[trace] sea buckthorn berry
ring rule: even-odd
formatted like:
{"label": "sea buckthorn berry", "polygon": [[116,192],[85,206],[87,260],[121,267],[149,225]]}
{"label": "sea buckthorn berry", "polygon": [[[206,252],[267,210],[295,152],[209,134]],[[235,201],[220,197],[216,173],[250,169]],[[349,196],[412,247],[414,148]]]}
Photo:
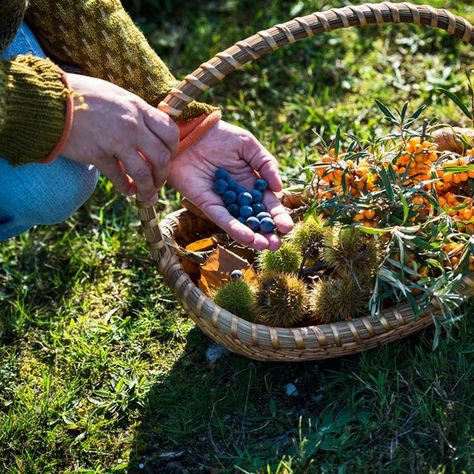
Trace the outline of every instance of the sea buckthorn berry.
{"label": "sea buckthorn berry", "polygon": [[223,194],[223,201],[226,206],[230,204],[235,203],[237,199],[236,193],[230,189]]}
{"label": "sea buckthorn berry", "polygon": [[259,191],[264,191],[267,189],[268,185],[267,181],[265,179],[261,178],[260,178],[255,181],[254,188],[255,189]]}
{"label": "sea buckthorn berry", "polygon": [[261,203],[263,199],[263,193],[256,189],[253,189],[248,192],[252,195],[252,202],[255,203]]}
{"label": "sea buckthorn berry", "polygon": [[256,203],[251,206],[253,210],[253,213],[256,217],[259,213],[267,211],[263,203]]}
{"label": "sea buckthorn berry", "polygon": [[227,206],[227,208],[228,212],[234,217],[238,217],[240,214],[240,207],[238,204],[234,203],[233,203]]}
{"label": "sea buckthorn berry", "polygon": [[214,184],[213,189],[217,194],[221,195],[225,193],[227,191],[228,187],[228,182],[223,179],[217,179]]}
{"label": "sea buckthorn berry", "polygon": [[271,214],[267,212],[261,212],[256,216],[259,220],[259,221],[263,220],[265,218],[272,218]]}
{"label": "sea buckthorn berry", "polygon": [[218,168],[216,171],[215,175],[216,179],[222,179],[227,180],[229,177],[229,173],[226,169],[222,168]]}
{"label": "sea buckthorn berry", "polygon": [[273,220],[269,218],[265,218],[260,221],[260,230],[264,233],[268,233],[273,232],[275,228],[275,224]]}
{"label": "sea buckthorn berry", "polygon": [[252,216],[250,216],[245,220],[245,224],[253,231],[255,232],[259,230],[260,226],[260,222],[256,217]]}
{"label": "sea buckthorn berry", "polygon": [[236,191],[239,185],[238,184],[236,180],[232,178],[229,178],[227,181],[229,190]]}
{"label": "sea buckthorn berry", "polygon": [[240,215],[245,218],[252,216],[253,212],[253,210],[251,206],[245,205],[240,207]]}
{"label": "sea buckthorn berry", "polygon": [[243,206],[252,204],[252,195],[248,192],[243,192],[238,195],[237,201],[239,205]]}
{"label": "sea buckthorn berry", "polygon": [[375,216],[375,211],[372,209],[368,209],[364,211],[364,213],[365,217],[370,220],[371,218],[372,220]]}

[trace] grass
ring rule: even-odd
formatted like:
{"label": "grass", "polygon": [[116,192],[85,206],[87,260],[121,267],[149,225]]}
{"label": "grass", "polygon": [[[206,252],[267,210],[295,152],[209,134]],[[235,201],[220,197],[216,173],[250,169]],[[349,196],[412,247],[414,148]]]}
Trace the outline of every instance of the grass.
{"label": "grass", "polygon": [[[134,207],[102,180],[97,191],[82,209],[61,225],[39,228],[0,244],[0,471],[7,473],[78,473],[235,472],[252,473],[361,472],[466,473],[474,471],[473,387],[474,355],[472,304],[464,309],[465,316],[433,351],[433,329],[366,353],[330,361],[295,364],[259,363],[234,355],[210,365],[204,359],[209,340],[191,322],[151,265]],[[383,34],[373,28],[332,33],[287,47],[229,77],[205,96],[205,100],[221,105],[227,120],[250,129],[280,159],[285,180],[295,174],[316,142],[313,129],[330,138],[342,121],[345,129],[358,134],[380,134],[375,98],[394,106],[408,99],[415,105],[425,101],[430,105],[427,114],[453,124],[465,124],[459,112],[435,91],[441,85],[467,97],[463,67],[474,62],[472,50],[440,32],[406,26],[386,27]],[[156,49],[179,77],[193,70],[201,62],[240,39],[289,18],[343,3],[311,0],[251,2],[247,0],[189,2],[147,1],[125,2]],[[474,8],[468,1],[431,2],[474,20]],[[180,204],[173,190],[163,191],[159,208],[162,216]],[[295,385],[299,394],[289,397],[284,391],[288,382]]]}

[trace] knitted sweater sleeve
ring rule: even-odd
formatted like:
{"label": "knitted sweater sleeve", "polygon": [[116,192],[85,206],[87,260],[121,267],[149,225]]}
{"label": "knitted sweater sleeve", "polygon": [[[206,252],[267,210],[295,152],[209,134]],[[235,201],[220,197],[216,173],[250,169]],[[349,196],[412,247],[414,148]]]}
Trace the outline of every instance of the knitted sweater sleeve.
{"label": "knitted sweater sleeve", "polygon": [[63,133],[65,120],[67,99],[69,92],[64,85],[61,72],[56,65],[49,60],[30,56],[18,56],[11,61],[0,61],[0,156],[16,165],[43,160],[54,148],[60,140]]}
{"label": "knitted sweater sleeve", "polygon": [[[178,82],[154,51],[123,8],[119,0],[30,0],[26,15],[26,20],[32,28],[46,52],[59,63],[64,62],[79,66],[84,74],[100,78],[120,86],[136,94],[155,107]],[[185,119],[212,112],[217,109],[205,104],[191,103],[180,118]]]}

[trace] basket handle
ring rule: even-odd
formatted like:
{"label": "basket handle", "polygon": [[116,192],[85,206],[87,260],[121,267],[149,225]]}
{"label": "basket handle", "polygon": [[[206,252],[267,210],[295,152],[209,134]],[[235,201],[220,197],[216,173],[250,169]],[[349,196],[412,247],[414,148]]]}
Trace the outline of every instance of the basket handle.
{"label": "basket handle", "polygon": [[[212,85],[223,79],[233,71],[254,60],[285,45],[328,31],[355,26],[365,26],[370,24],[399,23],[409,23],[425,25],[446,30],[451,35],[456,36],[466,43],[474,44],[474,27],[465,19],[442,9],[436,9],[430,6],[405,3],[393,3],[386,2],[381,3],[352,6],[315,13],[303,17],[299,17],[287,22],[259,32],[239,42],[200,65],[195,71],[185,77],[160,103],[158,107],[173,118],[177,119],[187,105]],[[156,212],[153,206],[149,207],[137,198],[137,204],[145,233],[153,258],[162,266],[162,257],[167,261],[173,257],[173,253],[164,242],[157,220]]]}

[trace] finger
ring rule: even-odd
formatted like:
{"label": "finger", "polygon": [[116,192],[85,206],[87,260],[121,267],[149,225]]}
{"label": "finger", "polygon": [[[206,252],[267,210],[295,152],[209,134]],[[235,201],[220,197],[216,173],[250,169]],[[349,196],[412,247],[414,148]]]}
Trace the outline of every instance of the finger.
{"label": "finger", "polygon": [[101,160],[97,165],[97,167],[103,175],[107,177],[112,183],[118,191],[129,196],[133,190],[133,182],[120,165],[119,161],[112,157],[105,159]]}
{"label": "finger", "polygon": [[179,130],[175,122],[166,114],[158,109],[150,108],[145,111],[143,116],[144,118],[144,123],[149,130],[167,147],[172,158],[176,155],[179,139]]}
{"label": "finger", "polygon": [[282,183],[278,171],[278,162],[263,146],[252,134],[248,133],[242,140],[242,157],[252,168],[258,172],[261,177],[267,180],[270,190],[277,192],[281,191],[282,187]]}
{"label": "finger", "polygon": [[126,174],[125,168],[122,162],[121,161],[116,159],[116,160],[119,165],[120,169],[122,173],[126,178],[127,182],[129,183],[129,187],[127,192],[126,193],[129,197],[137,193],[137,190],[136,185],[132,179]]}
{"label": "finger", "polygon": [[278,250],[281,245],[281,238],[276,234],[264,234],[266,238],[268,241],[268,249],[272,251],[274,251]]}
{"label": "finger", "polygon": [[167,178],[169,173],[169,168],[171,155],[167,147],[163,143],[163,142],[150,132],[147,130],[138,137],[137,144],[137,149],[140,155],[150,164],[155,186],[158,190],[163,185]]}
{"label": "finger", "polygon": [[276,226],[279,232],[285,234],[289,232],[293,229],[294,225],[293,221],[291,217],[286,209],[281,203],[277,197],[271,192],[264,193],[264,198],[263,202],[272,216]]}
{"label": "finger", "polygon": [[268,238],[264,235],[263,234],[255,233],[253,242],[249,245],[251,247],[255,249],[260,251],[265,250],[269,248],[269,242]]}
{"label": "finger", "polygon": [[156,203],[156,193],[157,189],[154,183],[151,166],[143,159],[141,158],[136,150],[131,149],[123,153],[120,158],[128,175],[134,180],[137,190],[137,191],[144,202],[150,205]]}

